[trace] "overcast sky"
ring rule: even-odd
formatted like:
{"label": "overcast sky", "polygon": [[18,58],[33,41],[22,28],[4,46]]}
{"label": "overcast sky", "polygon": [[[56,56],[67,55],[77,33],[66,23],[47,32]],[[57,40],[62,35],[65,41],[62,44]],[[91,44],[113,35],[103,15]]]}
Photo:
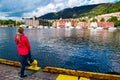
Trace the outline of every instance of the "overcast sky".
{"label": "overcast sky", "polygon": [[9,18],[14,19],[23,17],[27,17],[38,16],[36,17],[52,12],[56,12],[69,7],[71,8],[77,6],[88,5],[92,4],[105,3],[113,3],[118,1],[120,0],[0,0],[0,19],[11,19]]}

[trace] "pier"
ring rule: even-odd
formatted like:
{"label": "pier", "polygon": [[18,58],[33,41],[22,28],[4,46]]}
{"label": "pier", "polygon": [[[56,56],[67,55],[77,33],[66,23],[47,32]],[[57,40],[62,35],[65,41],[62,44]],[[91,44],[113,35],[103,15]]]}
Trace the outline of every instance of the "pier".
{"label": "pier", "polygon": [[[41,69],[37,71],[33,70],[28,70],[28,69],[24,72],[29,76],[24,79],[27,80],[91,80],[95,79],[99,80],[103,79],[101,80],[120,80],[120,75],[106,74],[99,73],[93,72],[78,71],[74,70],[64,69],[62,68],[48,67],[43,68],[45,69]],[[0,79],[3,80],[20,80],[21,78],[19,76],[20,66],[21,66],[20,62],[13,61],[2,59],[0,59],[0,74],[1,72]]]}

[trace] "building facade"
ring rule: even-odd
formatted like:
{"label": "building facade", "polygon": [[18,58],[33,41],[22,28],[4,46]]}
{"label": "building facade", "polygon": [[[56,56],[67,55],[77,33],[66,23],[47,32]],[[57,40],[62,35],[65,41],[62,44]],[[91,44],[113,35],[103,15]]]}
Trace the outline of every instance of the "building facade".
{"label": "building facade", "polygon": [[[64,27],[67,22],[70,22],[73,27],[80,26],[81,27],[85,27],[85,28],[90,26],[91,24],[92,19],[93,20],[91,17],[90,19],[87,17],[83,17],[79,19],[85,19],[86,21],[87,22],[82,22],[78,19],[63,19],[55,20],[53,21],[53,25],[52,26],[58,27],[59,26]],[[105,14],[96,16],[95,18],[97,21],[97,25],[100,27],[109,28],[110,27],[114,27],[114,23],[112,22],[106,22],[106,21],[113,16],[116,16],[119,21],[120,19],[120,12],[116,12],[116,13]],[[100,21],[103,17],[105,21],[105,22],[100,22]]]}
{"label": "building facade", "polygon": [[120,19],[120,12],[115,12],[117,13],[113,13],[100,15],[97,16],[98,21],[100,21],[103,17],[105,20],[106,21],[113,16],[116,16],[119,21]]}
{"label": "building facade", "polygon": [[[92,22],[87,21],[89,22],[82,22],[77,19],[60,19],[62,20],[57,20],[53,21],[53,22],[52,26],[55,27],[66,27],[66,23],[71,23],[71,26],[74,27],[78,27],[87,28],[91,26]],[[112,22],[96,22],[96,27],[101,27],[105,28],[114,27],[114,23]]]}
{"label": "building facade", "polygon": [[37,27],[41,25],[44,25],[50,22],[48,20],[38,19],[38,18],[34,16],[33,18],[24,18],[25,24],[26,26],[30,26]]}

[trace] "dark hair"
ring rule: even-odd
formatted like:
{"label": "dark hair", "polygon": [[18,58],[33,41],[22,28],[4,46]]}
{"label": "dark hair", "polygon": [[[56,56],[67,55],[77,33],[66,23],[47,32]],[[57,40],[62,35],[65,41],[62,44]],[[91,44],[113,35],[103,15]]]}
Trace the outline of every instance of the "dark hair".
{"label": "dark hair", "polygon": [[24,30],[21,26],[20,28],[19,26],[18,31],[20,34],[24,32]]}

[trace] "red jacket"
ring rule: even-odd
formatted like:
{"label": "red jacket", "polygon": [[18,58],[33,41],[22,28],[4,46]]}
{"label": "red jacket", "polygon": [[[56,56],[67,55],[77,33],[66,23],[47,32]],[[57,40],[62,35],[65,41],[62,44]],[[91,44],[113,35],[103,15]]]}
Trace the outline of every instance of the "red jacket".
{"label": "red jacket", "polygon": [[25,55],[29,54],[30,50],[30,45],[29,41],[25,35],[23,34],[20,35],[20,42],[17,38],[17,34],[18,35],[17,33],[14,39],[17,45],[18,50],[18,54],[22,56],[26,56]]}

